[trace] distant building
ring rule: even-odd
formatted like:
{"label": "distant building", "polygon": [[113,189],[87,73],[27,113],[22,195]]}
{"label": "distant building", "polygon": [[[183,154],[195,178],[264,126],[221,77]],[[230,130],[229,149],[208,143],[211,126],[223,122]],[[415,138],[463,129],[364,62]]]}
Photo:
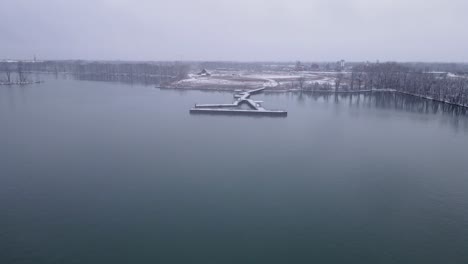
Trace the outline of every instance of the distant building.
{"label": "distant building", "polygon": [[297,61],[295,67],[295,69],[293,70],[298,71],[304,71],[305,69],[304,65],[299,61]]}
{"label": "distant building", "polygon": [[343,60],[341,60],[337,62],[336,63],[336,69],[337,71],[341,71],[344,70],[346,65],[345,60],[341,59]]}
{"label": "distant building", "polygon": [[310,67],[311,72],[312,71],[316,71],[320,70],[320,66],[317,64],[311,64]]}
{"label": "distant building", "polygon": [[197,75],[202,76],[211,76],[211,74],[205,69],[204,68],[201,72],[197,73]]}

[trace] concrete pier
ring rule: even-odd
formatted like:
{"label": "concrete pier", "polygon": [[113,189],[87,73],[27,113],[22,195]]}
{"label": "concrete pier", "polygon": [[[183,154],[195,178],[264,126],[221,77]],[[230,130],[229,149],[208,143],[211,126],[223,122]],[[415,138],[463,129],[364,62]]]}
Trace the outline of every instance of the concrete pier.
{"label": "concrete pier", "polygon": [[[190,109],[190,113],[195,114],[224,114],[239,115],[237,114],[246,115],[254,115],[277,116],[287,116],[287,111],[281,110],[267,110],[261,106],[262,101],[255,101],[249,98],[251,95],[260,93],[266,88],[264,87],[248,91],[244,91],[234,95],[236,99],[233,103],[229,104],[195,104],[194,108]],[[239,107],[243,104],[248,105],[250,109],[242,109]]]}
{"label": "concrete pier", "polygon": [[288,116],[286,111],[278,110],[267,110],[263,111],[255,110],[248,110],[238,109],[234,110],[230,109],[223,109],[203,108],[194,108],[190,109],[190,114],[198,114],[231,115],[242,115],[263,116],[271,116],[284,117]]}

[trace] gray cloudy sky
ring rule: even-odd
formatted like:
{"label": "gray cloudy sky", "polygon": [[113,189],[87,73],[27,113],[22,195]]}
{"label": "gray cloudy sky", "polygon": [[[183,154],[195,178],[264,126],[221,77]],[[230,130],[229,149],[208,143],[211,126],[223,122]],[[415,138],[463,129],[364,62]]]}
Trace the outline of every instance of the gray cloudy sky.
{"label": "gray cloudy sky", "polygon": [[468,0],[291,0],[287,1],[271,0],[55,0],[0,0],[0,58],[31,58],[35,53],[39,59],[110,59],[133,60],[293,60],[318,61],[343,59],[350,60],[445,61],[468,62]]}

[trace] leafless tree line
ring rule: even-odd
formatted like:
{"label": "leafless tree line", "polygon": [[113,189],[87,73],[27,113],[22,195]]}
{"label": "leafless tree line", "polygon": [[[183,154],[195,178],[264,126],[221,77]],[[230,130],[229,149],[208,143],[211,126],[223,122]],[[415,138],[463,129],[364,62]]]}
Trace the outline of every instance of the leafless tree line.
{"label": "leafless tree line", "polygon": [[103,63],[93,62],[95,63],[80,64],[75,68],[74,75],[80,79],[85,79],[109,81],[139,82],[147,84],[166,84],[186,78],[189,70],[187,65],[176,63],[159,64],[141,63]]}
{"label": "leafless tree line", "polygon": [[189,71],[189,65],[175,62],[161,62],[157,63],[147,62],[103,62],[81,61],[46,61],[42,62],[20,62],[16,63],[6,62],[0,63],[0,70],[6,72],[10,69],[16,69],[21,77],[27,73],[34,72],[60,74],[69,74],[78,79],[85,80],[108,81],[137,82],[147,84],[164,84],[186,78]]}
{"label": "leafless tree line", "polygon": [[372,64],[360,65],[353,67],[349,82],[349,90],[391,89],[400,92],[423,97],[465,106],[468,106],[468,76],[462,75],[451,75],[450,73],[436,72],[426,72],[408,67],[397,63],[378,63]]}
{"label": "leafless tree line", "polygon": [[[24,69],[24,64],[21,62],[15,63],[3,62],[1,63],[0,64],[0,73],[3,73],[3,75],[0,79],[0,83],[7,84],[26,84],[30,82],[27,74]],[[14,76],[16,76],[16,80],[15,81]]]}
{"label": "leafless tree line", "polygon": [[463,106],[468,106],[468,74],[459,71],[455,74],[447,72],[426,71],[413,67],[409,64],[389,63],[356,64],[349,73],[336,72],[334,83],[314,83],[304,86],[299,83],[300,90],[311,91],[324,91],[353,92],[377,90],[387,90],[450,103]]}

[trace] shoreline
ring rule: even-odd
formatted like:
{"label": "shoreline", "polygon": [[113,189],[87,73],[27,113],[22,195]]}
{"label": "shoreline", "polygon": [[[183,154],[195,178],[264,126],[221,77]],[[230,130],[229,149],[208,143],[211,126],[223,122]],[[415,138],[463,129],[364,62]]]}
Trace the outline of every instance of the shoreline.
{"label": "shoreline", "polygon": [[[374,91],[381,92],[395,92],[391,89],[373,90],[367,90],[349,91],[345,91],[323,90],[312,90],[290,89],[272,89],[266,86],[264,92],[268,92],[285,93],[293,92],[316,93],[331,93],[329,94],[340,93],[346,94],[353,93],[361,93],[376,92]],[[247,90],[243,87],[223,88],[214,88],[192,87],[172,87],[154,86],[157,88],[167,90],[176,90],[183,91],[185,90],[212,91],[235,92],[237,90]],[[257,88],[262,88],[261,86]]]}
{"label": "shoreline", "polygon": [[406,92],[398,91],[394,91],[397,93],[404,94],[402,95],[407,95],[420,98],[423,99],[433,101],[440,103],[446,104],[450,105],[464,108],[468,108],[468,105],[463,105],[442,100],[429,97],[421,95]]}
{"label": "shoreline", "polygon": [[19,85],[19,86],[24,85],[39,84],[44,82],[42,81],[33,81],[29,82],[16,82],[4,83],[0,82],[0,85],[8,86]]}
{"label": "shoreline", "polygon": [[[373,89],[369,90],[347,91],[338,91],[330,90],[332,91],[320,90],[311,90],[289,89],[268,89],[268,86],[264,91],[264,93],[295,93],[299,92],[308,93],[326,94],[330,95],[337,94],[354,94],[377,93],[381,93],[385,92],[402,94],[436,102],[450,105],[464,108],[468,108],[468,105],[463,105],[433,98],[421,95],[400,91],[393,89]],[[181,88],[156,86],[155,88],[166,90],[192,91],[202,91],[225,92],[234,92],[235,90],[239,90],[239,88],[236,89],[232,88],[221,88],[215,89],[211,88],[191,87],[185,87]]]}

